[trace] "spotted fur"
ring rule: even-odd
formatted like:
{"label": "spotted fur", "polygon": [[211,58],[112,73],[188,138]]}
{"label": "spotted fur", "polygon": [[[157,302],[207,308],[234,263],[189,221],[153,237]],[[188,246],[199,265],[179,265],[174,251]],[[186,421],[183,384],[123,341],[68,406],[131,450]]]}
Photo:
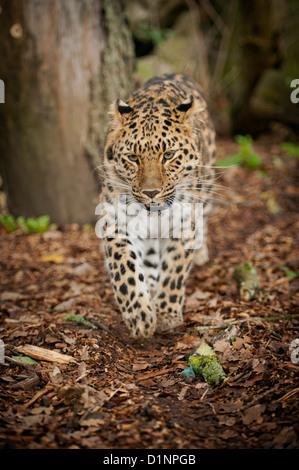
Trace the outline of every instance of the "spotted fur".
{"label": "spotted fur", "polygon": [[[192,263],[203,264],[208,260],[206,241],[206,222],[203,229],[195,226],[200,214],[193,210],[197,202],[203,202],[205,223],[210,207],[206,200],[213,183],[213,166],[215,155],[214,130],[209,115],[205,98],[200,88],[193,80],[181,75],[167,75],[152,79],[141,89],[135,92],[126,103],[118,98],[110,109],[112,117],[106,139],[103,165],[101,169],[102,181],[101,204],[107,208],[100,219],[103,231],[103,247],[116,299],[127,326],[135,338],[148,338],[155,332],[167,331],[181,324],[186,282]],[[135,222],[129,210],[138,208],[139,233],[122,224],[126,217]],[[189,237],[184,230],[184,237],[180,238],[174,233],[179,225],[183,227],[193,227]],[[201,248],[193,249],[198,237],[203,237]],[[189,209],[183,213],[177,209],[185,204]],[[167,238],[163,237],[165,227],[169,229]]]}

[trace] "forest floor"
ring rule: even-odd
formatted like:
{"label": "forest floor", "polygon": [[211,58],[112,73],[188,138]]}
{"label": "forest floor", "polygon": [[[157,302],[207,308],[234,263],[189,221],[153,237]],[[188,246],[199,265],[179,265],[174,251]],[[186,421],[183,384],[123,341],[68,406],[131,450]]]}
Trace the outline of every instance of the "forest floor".
{"label": "forest floor", "polygon": [[[17,449],[62,448],[133,449],[244,449],[298,448],[299,385],[298,380],[299,349],[294,342],[299,336],[298,300],[299,259],[298,254],[298,159],[290,158],[280,147],[274,136],[263,136],[254,145],[264,164],[263,172],[236,167],[225,170],[217,182],[229,188],[223,192],[210,218],[209,239],[210,262],[199,268],[193,268],[188,280],[183,325],[166,334],[157,334],[145,343],[138,343],[130,336],[119,314],[94,228],[58,227],[43,234],[6,233],[3,228],[0,235],[1,260],[0,335],[4,345],[5,359],[0,366],[0,447]],[[227,375],[222,385],[212,386],[204,382],[202,377],[184,378],[181,371],[188,366],[187,357],[196,350],[202,339],[213,346]],[[241,301],[233,274],[236,264],[252,260],[260,279],[261,289],[257,297],[249,301]],[[223,139],[218,141],[218,158],[236,153],[236,143]],[[64,319],[71,314],[81,315],[95,325],[96,329]],[[236,326],[233,341],[225,341],[221,335],[228,324]],[[37,356],[28,352],[24,345],[41,347]],[[30,356],[39,357],[33,365],[19,362]],[[50,350],[55,356],[43,357]]]}

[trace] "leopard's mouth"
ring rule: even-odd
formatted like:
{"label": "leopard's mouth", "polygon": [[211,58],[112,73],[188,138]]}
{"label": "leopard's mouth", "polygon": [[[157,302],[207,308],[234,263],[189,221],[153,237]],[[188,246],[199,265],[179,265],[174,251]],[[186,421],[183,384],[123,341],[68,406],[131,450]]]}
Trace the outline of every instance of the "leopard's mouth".
{"label": "leopard's mouth", "polygon": [[173,203],[173,198],[171,197],[169,197],[163,201],[159,203],[153,202],[149,204],[144,204],[145,209],[150,212],[162,211],[170,209]]}

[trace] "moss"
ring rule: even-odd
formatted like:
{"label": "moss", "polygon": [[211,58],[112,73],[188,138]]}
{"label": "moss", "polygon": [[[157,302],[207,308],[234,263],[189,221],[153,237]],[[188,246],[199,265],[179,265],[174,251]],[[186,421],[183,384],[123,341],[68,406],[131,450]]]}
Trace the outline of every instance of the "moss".
{"label": "moss", "polygon": [[97,327],[93,324],[90,322],[86,320],[80,315],[71,314],[71,315],[64,317],[63,321],[69,321],[76,322],[83,325],[88,327],[92,329],[97,329]]}
{"label": "moss", "polygon": [[189,357],[188,363],[193,369],[196,374],[201,374],[206,382],[210,385],[220,384],[226,376],[219,360],[216,356],[204,356],[195,354]]}

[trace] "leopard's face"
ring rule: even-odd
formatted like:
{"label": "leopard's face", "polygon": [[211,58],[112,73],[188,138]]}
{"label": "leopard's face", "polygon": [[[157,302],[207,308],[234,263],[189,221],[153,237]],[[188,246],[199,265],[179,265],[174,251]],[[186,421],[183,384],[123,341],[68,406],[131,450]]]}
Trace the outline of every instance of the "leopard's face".
{"label": "leopard's face", "polygon": [[200,162],[200,147],[195,139],[192,119],[190,119],[194,106],[193,97],[189,97],[180,104],[168,103],[164,100],[164,105],[159,106],[155,103],[151,103],[143,108],[139,109],[134,102],[129,105],[119,100],[116,103],[116,126],[113,138],[113,143],[110,148],[110,160],[114,165],[114,170],[134,199],[143,204],[148,208],[153,204],[160,208],[169,207],[174,201],[181,183],[186,181],[192,181],[192,173],[197,170]]}

